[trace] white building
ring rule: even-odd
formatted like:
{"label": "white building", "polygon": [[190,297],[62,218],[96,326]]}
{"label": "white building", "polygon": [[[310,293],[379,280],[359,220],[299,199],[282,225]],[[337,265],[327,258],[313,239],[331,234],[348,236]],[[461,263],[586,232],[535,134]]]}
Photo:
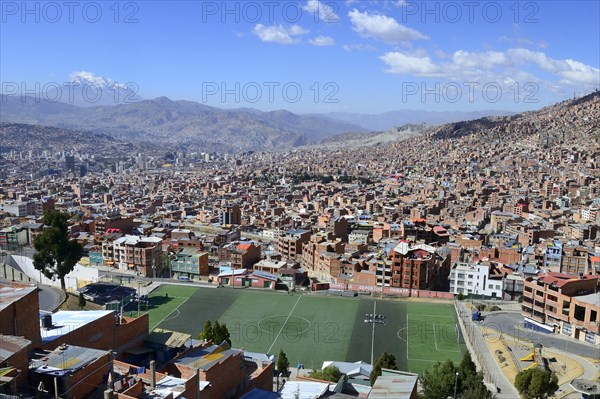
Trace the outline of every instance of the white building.
{"label": "white building", "polygon": [[481,295],[489,297],[502,298],[502,280],[494,279],[489,278],[490,266],[483,264],[455,263],[453,266],[449,276],[450,288],[450,292],[457,294],[461,293],[465,295],[472,294],[477,295]]}

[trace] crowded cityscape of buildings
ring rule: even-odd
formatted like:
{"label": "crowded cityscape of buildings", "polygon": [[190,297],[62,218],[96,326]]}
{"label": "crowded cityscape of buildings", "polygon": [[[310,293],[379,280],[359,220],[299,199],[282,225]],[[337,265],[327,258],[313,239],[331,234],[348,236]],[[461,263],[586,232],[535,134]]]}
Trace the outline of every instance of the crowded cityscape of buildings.
{"label": "crowded cityscape of buildings", "polygon": [[[467,135],[459,123],[431,129],[424,135],[376,147],[335,149],[305,148],[289,151],[227,155],[194,153],[177,150],[165,154],[85,153],[70,149],[13,149],[0,155],[0,247],[13,251],[30,244],[43,228],[43,211],[56,208],[71,215],[70,235],[83,245],[89,264],[131,271],[146,277],[164,277],[273,288],[284,283],[288,289],[324,285],[335,289],[386,293],[404,296],[473,296],[522,301],[523,318],[531,325],[596,345],[600,345],[598,288],[600,277],[600,97],[596,94],[583,101],[570,101],[481,127]],[[144,382],[153,386],[170,383],[184,387],[226,372],[211,369],[212,364],[196,367],[194,362],[217,351],[229,360],[216,363],[218,367],[236,369],[239,376],[231,386],[210,382],[214,398],[232,389],[268,386],[269,359],[237,349],[208,346],[186,350],[166,367],[168,374],[144,370]],[[71,345],[38,337],[10,341],[17,353],[32,344],[53,352],[37,360],[38,371],[61,359],[56,350],[82,352],[88,361],[106,364],[111,355],[102,344],[96,347],[83,339]],[[127,340],[109,343],[112,349],[126,350],[124,342],[149,332],[136,325],[141,322],[124,318],[110,328],[122,329]],[[133,381],[125,398],[134,397],[144,384]],[[40,370],[39,381],[51,384]],[[102,314],[93,323],[103,323]]]}

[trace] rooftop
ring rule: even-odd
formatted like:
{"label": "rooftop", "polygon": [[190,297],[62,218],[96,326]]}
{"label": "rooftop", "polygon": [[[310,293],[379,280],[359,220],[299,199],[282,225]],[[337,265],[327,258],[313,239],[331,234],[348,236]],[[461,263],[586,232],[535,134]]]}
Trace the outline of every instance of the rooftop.
{"label": "rooftop", "polygon": [[32,292],[37,291],[37,287],[18,287],[4,286],[0,286],[0,311],[4,310],[4,309],[26,296]]}
{"label": "rooftop", "polygon": [[579,301],[587,303],[595,306],[600,307],[600,293],[594,293],[586,295],[578,296],[574,297]]}
{"label": "rooftop", "polygon": [[178,358],[174,360],[174,363],[186,366],[195,369],[208,370],[215,364],[219,363],[231,356],[243,353],[243,351],[235,349],[231,349],[227,343],[223,343],[220,345],[214,345],[204,348],[196,348],[186,352]]}
{"label": "rooftop", "polygon": [[106,355],[107,351],[100,350],[70,345],[61,345],[49,354],[40,359],[32,360],[31,365],[36,373],[45,374],[62,375],[68,372],[72,372],[82,368],[89,364]]}
{"label": "rooftop", "polygon": [[27,339],[21,337],[4,335],[0,335],[0,362],[3,362],[26,347],[31,344],[31,341]]}
{"label": "rooftop", "polygon": [[88,311],[60,311],[52,314],[52,319],[53,327],[50,329],[41,328],[41,336],[43,342],[50,342],[80,327],[113,313],[115,312],[111,310],[92,310]]}

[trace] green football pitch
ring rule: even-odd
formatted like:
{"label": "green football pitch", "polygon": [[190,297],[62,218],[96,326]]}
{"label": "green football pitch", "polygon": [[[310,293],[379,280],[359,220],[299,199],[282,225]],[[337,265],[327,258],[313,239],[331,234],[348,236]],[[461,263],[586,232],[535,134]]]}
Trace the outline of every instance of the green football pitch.
{"label": "green football pitch", "polygon": [[360,360],[370,363],[373,332],[373,324],[364,322],[368,315],[375,312],[386,316],[385,323],[375,323],[373,351],[375,358],[385,350],[395,355],[399,369],[419,373],[431,367],[435,362],[449,359],[459,363],[465,350],[457,325],[453,304],[436,302],[429,303],[406,300],[336,297],[331,296],[290,294],[252,290],[223,288],[219,289],[164,285],[150,294],[149,307],[150,328],[159,328],[188,333],[197,338],[207,320],[216,321],[226,324],[230,333],[233,346],[250,351],[277,355],[282,348],[291,364],[302,363],[307,368],[321,368],[323,361],[333,360],[354,362]]}

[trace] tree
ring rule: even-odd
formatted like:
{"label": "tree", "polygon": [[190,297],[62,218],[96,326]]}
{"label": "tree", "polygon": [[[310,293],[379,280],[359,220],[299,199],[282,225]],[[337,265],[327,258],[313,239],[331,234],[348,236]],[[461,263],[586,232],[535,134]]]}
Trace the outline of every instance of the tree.
{"label": "tree", "polygon": [[281,374],[285,376],[287,376],[289,372],[289,361],[286,355],[283,351],[282,349],[281,349],[278,356],[276,367],[277,371]]}
{"label": "tree", "polygon": [[204,340],[211,341],[216,344],[221,344],[224,340],[231,346],[230,334],[225,324],[221,324],[216,320],[213,325],[209,319],[204,325],[204,329],[199,335],[199,339]]}
{"label": "tree", "polygon": [[86,305],[86,300],[83,294],[84,293],[79,293],[78,302],[78,304],[80,308],[84,308]]}
{"label": "tree", "polygon": [[59,278],[61,283],[61,289],[66,290],[64,277],[74,269],[74,267],[81,258],[83,254],[83,249],[81,245],[75,241],[69,239],[67,220],[69,216],[58,211],[50,210],[44,214],[44,228],[41,234],[34,239],[34,246],[37,251],[33,258],[33,264],[36,269],[40,271],[48,278]]}
{"label": "tree", "polygon": [[431,371],[425,371],[421,379],[421,383],[423,391],[423,397],[427,399],[445,399],[448,397],[454,397],[454,390],[456,389],[457,395],[462,399],[493,399],[494,395],[488,389],[484,383],[482,373],[476,371],[476,367],[471,358],[470,354],[466,351],[459,366],[456,366],[449,360],[443,363],[437,362]]}
{"label": "tree", "polygon": [[421,377],[422,390],[425,398],[430,399],[446,399],[450,396],[453,396],[456,379],[457,368],[455,366],[450,360],[443,363],[437,362],[433,367],[431,371],[425,371]]}
{"label": "tree", "polygon": [[539,368],[533,368],[519,372],[515,378],[515,386],[521,395],[526,399],[545,399],[553,395],[558,389],[558,379],[554,372],[547,370],[543,370]]}
{"label": "tree", "polygon": [[204,329],[203,330],[199,335],[199,339],[201,340],[212,341],[214,342],[214,332],[211,321],[207,320],[204,325]]}
{"label": "tree", "polygon": [[462,388],[460,396],[461,399],[493,399],[495,396],[487,387],[484,383],[483,378],[483,374],[480,372],[469,376],[466,380],[462,381]]}
{"label": "tree", "polygon": [[389,354],[385,350],[375,361],[370,376],[370,381],[372,386],[377,378],[377,377],[381,375],[381,369],[385,368],[393,370],[397,370],[396,358],[393,354]]}
{"label": "tree", "polygon": [[332,365],[327,367],[322,370],[312,370],[309,374],[310,377],[316,379],[333,382],[338,382],[343,375],[343,374],[337,367]]}
{"label": "tree", "polygon": [[464,298],[464,296],[462,292],[459,292],[457,296],[457,300],[462,301]]}
{"label": "tree", "polygon": [[460,364],[458,368],[459,378],[459,382],[458,391],[462,392],[464,387],[467,381],[468,381],[477,374],[476,366],[471,357],[469,352],[466,351]]}
{"label": "tree", "polygon": [[225,341],[231,346],[231,343],[230,334],[226,326],[226,324],[221,324],[217,321],[215,321],[213,329],[214,329],[214,342],[218,344],[219,344]]}

